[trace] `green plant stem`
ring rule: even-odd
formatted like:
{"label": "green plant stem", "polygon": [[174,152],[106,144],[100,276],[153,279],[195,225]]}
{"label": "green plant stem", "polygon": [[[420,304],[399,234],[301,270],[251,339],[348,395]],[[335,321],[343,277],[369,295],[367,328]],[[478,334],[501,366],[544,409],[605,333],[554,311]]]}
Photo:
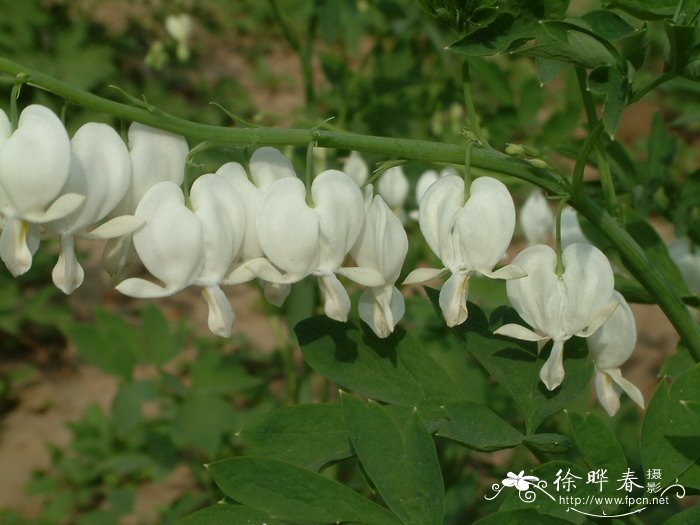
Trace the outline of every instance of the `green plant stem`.
{"label": "green plant stem", "polygon": [[[613,181],[611,172],[604,149],[600,140],[596,139],[594,143],[596,152],[597,165],[601,182],[601,186],[605,207],[612,216],[620,217],[619,207]],[[577,66],[576,70],[577,78],[584,105],[589,127],[589,131],[591,134],[600,121],[597,116],[595,105],[591,93],[587,90],[586,81],[586,71],[582,68]]]}
{"label": "green plant stem", "polygon": [[[198,141],[208,140],[221,145],[286,146],[307,146],[309,142],[316,141],[320,146],[364,151],[395,158],[457,164],[464,162],[465,146],[417,140],[381,137],[316,129],[231,128],[199,124],[175,117],[149,105],[137,107],[112,101],[78,89],[52,77],[30,69],[0,57],[0,71],[11,75],[26,74],[28,84],[52,93],[74,103],[94,110],[182,135]],[[642,249],[617,221],[602,209],[591,199],[580,192],[572,196],[570,204],[602,231],[617,248],[628,269],[657,301],[684,341],[696,361],[700,361],[700,328],[659,270],[651,264]],[[503,175],[512,176],[539,186],[551,194],[566,197],[570,189],[567,183],[543,169],[491,149],[473,148],[470,159],[472,167]]]}
{"label": "green plant stem", "polygon": [[475,135],[481,146],[488,147],[489,145],[480,126],[472,94],[468,59],[464,59],[462,66],[462,75],[463,93],[465,104],[465,108],[469,122],[470,129]]}
{"label": "green plant stem", "polygon": [[555,233],[556,254],[557,260],[555,270],[556,275],[560,277],[564,274],[564,267],[562,254],[563,250],[561,238],[561,218],[564,207],[566,204],[567,200],[562,198],[558,206],[556,218]]}
{"label": "green plant stem", "polygon": [[663,84],[677,77],[677,73],[672,71],[662,73],[653,79],[647,84],[638,89],[633,92],[628,105],[638,101],[651,91]]}

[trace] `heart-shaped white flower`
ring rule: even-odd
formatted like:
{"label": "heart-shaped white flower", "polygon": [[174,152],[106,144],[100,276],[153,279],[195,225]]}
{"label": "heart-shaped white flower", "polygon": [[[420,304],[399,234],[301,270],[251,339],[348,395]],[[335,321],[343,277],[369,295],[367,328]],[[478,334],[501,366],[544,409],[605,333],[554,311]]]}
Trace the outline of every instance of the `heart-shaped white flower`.
{"label": "heart-shaped white flower", "polygon": [[519,212],[519,220],[522,231],[527,241],[528,245],[545,244],[550,237],[553,228],[555,224],[554,215],[551,210],[548,203],[541,190],[537,189],[531,192],[525,201]]}

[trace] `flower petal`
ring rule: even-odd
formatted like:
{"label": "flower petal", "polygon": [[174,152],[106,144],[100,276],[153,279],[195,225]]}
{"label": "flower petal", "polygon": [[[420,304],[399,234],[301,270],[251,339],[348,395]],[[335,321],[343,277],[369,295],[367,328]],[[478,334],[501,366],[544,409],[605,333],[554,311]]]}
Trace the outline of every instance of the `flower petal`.
{"label": "flower petal", "polygon": [[268,303],[278,307],[282,306],[289,295],[291,291],[291,284],[283,284],[270,282],[262,280],[260,282],[262,287],[264,296]]}
{"label": "flower petal", "polygon": [[402,166],[395,166],[386,170],[381,176],[377,186],[378,192],[391,209],[396,210],[403,208],[410,189],[410,184],[403,170]]}
{"label": "flower petal", "polygon": [[522,268],[518,266],[513,264],[509,264],[502,267],[495,271],[491,272],[484,273],[484,275],[493,279],[501,279],[505,280],[516,279],[522,278],[527,276],[527,273]]}
{"label": "flower petal", "polygon": [[620,408],[619,392],[616,388],[610,376],[604,371],[597,370],[595,373],[595,377],[594,381],[597,399],[600,404],[611,417],[615,415]]}
{"label": "flower petal", "polygon": [[439,303],[448,327],[456,326],[462,323],[467,319],[468,313],[466,304],[469,285],[469,274],[452,274],[442,287],[439,296]]}
{"label": "flower petal", "polygon": [[547,336],[544,336],[533,331],[521,325],[511,323],[502,326],[493,332],[496,335],[505,336],[521,340],[535,342],[548,340]]}
{"label": "flower petal", "polygon": [[[256,226],[259,242],[264,252],[271,262],[290,276],[287,282],[298,281],[311,273],[317,266],[319,247],[319,220],[315,211],[309,208],[305,202],[306,191],[302,182],[297,178],[285,177],[272,184],[262,198],[256,220]],[[258,275],[262,279],[269,280],[266,276]]]}
{"label": "flower petal", "polygon": [[69,295],[82,284],[84,277],[84,272],[75,255],[74,248],[74,237],[68,233],[60,236],[60,252],[58,260],[52,272],[52,278],[54,283],[64,294]]}
{"label": "flower petal", "polygon": [[211,332],[222,337],[230,337],[233,325],[235,321],[235,315],[226,296],[218,285],[203,288],[202,293],[208,307],[208,326]]}
{"label": "flower petal", "polygon": [[29,226],[26,222],[15,218],[7,218],[0,235],[0,257],[12,275],[16,277],[27,272],[31,266],[32,260],[32,253],[28,245],[27,238],[27,233]]}
{"label": "flower petal", "polygon": [[564,341],[555,340],[550,355],[540,371],[540,378],[548,389],[551,391],[558,387],[564,379],[565,373],[563,365],[563,357]]}
{"label": "flower petal", "polygon": [[173,287],[163,287],[145,279],[137,278],[129,278],[116,285],[116,290],[125,295],[136,298],[160,298],[170,296],[176,293],[180,289]]}
{"label": "flower petal", "polygon": [[547,242],[552,232],[554,225],[554,216],[545,197],[540,189],[535,189],[528,196],[520,210],[519,215],[519,219],[522,231],[529,245],[543,244]]}
{"label": "flower petal", "polygon": [[336,270],[337,274],[344,276],[361,285],[371,287],[381,286],[386,283],[383,276],[377,271],[371,268],[355,267],[342,267]]}
{"label": "flower petal", "polygon": [[440,269],[428,268],[418,268],[410,272],[402,284],[405,285],[417,284],[425,282],[438,277],[448,271],[444,268]]}
{"label": "flower petal", "polygon": [[111,239],[117,237],[121,237],[133,233],[145,224],[145,218],[132,215],[125,215],[123,216],[115,217],[97,227],[89,232],[83,232],[79,234],[80,237],[90,239]]}
{"label": "flower petal", "polygon": [[637,338],[636,324],[632,311],[622,295],[615,291],[612,299],[619,301],[619,305],[606,322],[588,338],[587,342],[589,350],[596,361],[596,366],[599,370],[603,370],[620,367],[630,357],[634,350]]}
{"label": "flower petal", "polygon": [[379,338],[384,338],[389,336],[398,322],[403,316],[405,312],[405,305],[403,297],[399,291],[393,286],[387,286],[380,289],[365,290],[362,294],[358,305],[359,315],[362,320],[366,323]]}
{"label": "flower petal", "polygon": [[324,300],[324,312],[329,318],[346,323],[351,304],[347,292],[334,274],[319,276],[319,284]]}
{"label": "flower petal", "polygon": [[254,151],[249,162],[249,168],[252,180],[259,189],[264,192],[275,182],[280,179],[286,177],[296,178],[296,173],[291,161],[277,149],[270,147],[263,147]]}
{"label": "flower petal", "polygon": [[85,196],[73,193],[69,193],[63,195],[56,199],[46,211],[40,210],[25,213],[24,218],[29,221],[39,224],[51,222],[63,218],[79,209],[85,200]]}
{"label": "flower petal", "polygon": [[358,186],[362,186],[366,181],[369,174],[369,170],[367,165],[360,154],[356,151],[351,151],[349,156],[345,160],[342,169],[342,171],[352,178]]}
{"label": "flower petal", "polygon": [[452,237],[452,229],[456,219],[456,215],[464,203],[464,181],[459,176],[447,176],[439,179],[427,189],[419,205],[419,222],[421,231],[430,248],[441,260],[446,267],[452,267],[455,259],[455,248]]}
{"label": "flower petal", "polygon": [[617,368],[604,370],[614,383],[615,383],[641,408],[643,409],[645,405],[642,393],[633,383],[623,377],[619,368]]}

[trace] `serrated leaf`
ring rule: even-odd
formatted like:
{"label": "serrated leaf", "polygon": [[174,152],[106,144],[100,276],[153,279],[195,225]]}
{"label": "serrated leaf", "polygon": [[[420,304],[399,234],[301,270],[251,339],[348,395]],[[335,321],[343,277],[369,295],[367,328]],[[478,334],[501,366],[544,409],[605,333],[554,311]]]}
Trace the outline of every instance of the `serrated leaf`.
{"label": "serrated leaf", "polygon": [[441,423],[437,431],[437,435],[456,441],[470,448],[482,451],[491,451],[515,447],[522,442],[523,434],[485,406],[480,404],[467,402],[458,404],[447,405],[444,409],[448,418]]}
{"label": "serrated leaf", "polygon": [[267,512],[274,518],[295,523],[336,523],[349,522],[382,525],[388,524],[397,525],[401,523],[390,511],[368,500],[344,485],[306,469],[277,459],[245,456],[226,459],[208,465],[209,473],[221,490],[229,497],[247,506]]}
{"label": "serrated leaf", "polygon": [[[566,376],[561,386],[550,392],[539,379],[539,372],[549,355],[549,350],[544,350],[538,355],[535,344],[493,335],[493,331],[503,324],[510,322],[525,324],[512,308],[504,307],[499,308],[491,315],[491,324],[477,305],[468,302],[469,318],[453,330],[464,343],[466,350],[490,373],[511,396],[519,407],[525,419],[528,434],[533,433],[544,419],[563,408],[587,387],[593,372],[593,364],[587,353],[585,342],[577,338],[570,339],[565,346],[564,357],[564,365]],[[439,291],[425,288],[436,311],[440,312],[438,300]]]}
{"label": "serrated leaf", "polygon": [[306,362],[317,372],[342,386],[362,395],[390,403],[411,406],[436,406],[464,400],[463,394],[447,373],[435,362],[405,330],[398,328],[389,338],[379,339],[364,325],[359,328],[351,323],[340,323],[320,316],[301,321],[295,329]]}
{"label": "serrated leaf", "polygon": [[407,418],[394,419],[384,407],[370,400],[366,406],[361,400],[347,394],[341,394],[343,416],[352,444],[365,471],[388,506],[407,525],[439,525],[443,524],[444,490],[442,476],[433,441],[415,409]]}

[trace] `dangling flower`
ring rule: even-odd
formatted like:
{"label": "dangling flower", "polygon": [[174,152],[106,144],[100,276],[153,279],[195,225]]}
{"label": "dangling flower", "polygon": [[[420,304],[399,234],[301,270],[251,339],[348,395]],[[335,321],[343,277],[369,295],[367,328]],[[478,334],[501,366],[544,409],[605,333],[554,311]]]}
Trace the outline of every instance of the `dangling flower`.
{"label": "dangling flower", "polygon": [[644,409],[644,399],[639,389],[621,375],[620,366],[629,359],[635,348],[637,335],[635,319],[632,312],[624,298],[619,292],[615,291],[611,300],[619,302],[619,306],[610,317],[588,339],[588,347],[595,360],[596,371],[594,380],[597,397],[601,405],[611,417],[616,413],[620,405],[619,397],[623,390],[636,403]]}
{"label": "dangling flower", "polygon": [[[264,253],[260,245],[256,229],[256,216],[262,197],[270,186],[279,179],[287,177],[297,178],[291,161],[277,150],[270,147],[264,147],[256,150],[252,155],[249,163],[250,179],[241,165],[234,162],[225,164],[217,171],[217,175],[225,177],[233,186],[236,192],[240,195],[246,218],[246,226],[241,247],[237,255],[233,265],[223,284],[237,284],[247,282],[257,277],[247,266],[249,262],[255,259],[264,257]],[[266,298],[269,302],[280,307],[290,292],[290,284],[285,283],[281,284],[260,280]]]}
{"label": "dangling flower", "polygon": [[361,319],[370,326],[375,334],[381,338],[389,336],[406,311],[403,297],[394,284],[398,278],[408,249],[408,239],[399,219],[393,214],[381,197],[376,195],[366,213],[363,228],[357,240],[351,250],[351,254],[359,267],[375,269],[385,279],[381,285],[372,287],[362,293],[359,304],[359,314]]}
{"label": "dangling flower", "polygon": [[351,151],[350,155],[345,160],[342,169],[342,171],[352,178],[356,182],[358,186],[362,186],[367,180],[369,173],[369,169],[366,163],[360,154],[356,151]]}
{"label": "dangling flower", "polygon": [[37,226],[66,216],[74,211],[82,204],[86,196],[73,193],[67,193],[57,198],[68,177],[71,158],[69,138],[62,123],[52,111],[42,105],[29,105],[20,115],[17,129],[13,132],[6,114],[0,110],[0,211],[4,217],[3,231],[0,235],[0,256],[12,274],[16,276],[24,273],[31,267],[32,257],[39,244],[39,234]]}
{"label": "dangling flower", "polygon": [[700,293],[700,249],[694,249],[689,238],[681,238],[675,240],[668,245],[669,255],[678,267],[687,285],[690,292],[694,294]]}
{"label": "dangling flower", "polygon": [[[132,167],[130,185],[122,200],[108,217],[134,214],[136,207],[149,189],[163,181],[171,181],[177,186],[181,185],[184,179],[185,163],[189,150],[186,141],[183,137],[137,123],[132,123],[128,132],[128,141]],[[133,250],[131,234],[108,240],[103,253],[103,264],[108,273],[120,276],[133,259]]]}
{"label": "dangling flower", "polygon": [[190,52],[188,42],[192,32],[193,26],[192,19],[190,15],[186,13],[182,13],[178,15],[169,15],[165,21],[165,26],[167,33],[177,42],[176,54],[179,60],[183,62],[189,60]]}
{"label": "dangling flower", "polygon": [[385,281],[377,271],[367,268],[341,268],[342,263],[362,229],[364,212],[363,196],[357,184],[345,173],[335,170],[327,170],[317,176],[311,186],[312,206],[308,206],[306,190],[301,180],[287,176],[272,184],[262,198],[256,219],[256,227],[258,239],[267,259],[255,259],[247,265],[257,276],[265,280],[278,283],[295,283],[312,274],[318,276],[322,293],[325,299],[325,312],[328,317],[342,322],[346,321],[350,306],[349,296],[335,274],[343,275],[364,286],[379,286]]}
{"label": "dangling flower", "polygon": [[[441,170],[439,174],[436,170],[427,170],[421,174],[416,184],[415,193],[415,198],[416,204],[419,204],[423,196],[430,186],[441,177],[444,177],[449,175],[458,176],[458,172],[451,166],[447,166]],[[419,220],[419,210],[412,210],[409,214],[410,218],[417,221]]]}
{"label": "dangling flower", "polygon": [[133,234],[133,242],[140,259],[151,274],[162,282],[164,286],[139,278],[129,278],[117,285],[117,290],[126,295],[141,298],[152,298],[169,296],[191,285],[201,286],[209,309],[208,326],[213,333],[225,337],[230,335],[235,316],[225,295],[219,286],[227,272],[242,243],[245,226],[245,213],[238,194],[226,178],[216,174],[208,174],[200,177],[193,183],[190,194],[192,210],[186,208],[181,188],[168,180],[155,185],[145,195],[137,207],[136,216],[144,218],[147,224]]}
{"label": "dangling flower", "polygon": [[564,271],[560,277],[556,272],[557,256],[553,249],[545,245],[538,245],[527,248],[516,256],[513,263],[527,272],[527,277],[507,282],[507,295],[517,312],[532,329],[516,324],[506,324],[493,333],[527,341],[537,341],[539,350],[551,339],[555,342],[550,355],[540,372],[540,378],[549,390],[557,388],[564,378],[563,357],[564,342],[573,336],[588,337],[606,321],[618,306],[618,300],[611,299],[614,284],[613,273],[610,263],[600,250],[589,244],[575,243],[564,249],[562,255]]}
{"label": "dangling flower", "polygon": [[587,239],[580,226],[577,215],[576,210],[569,206],[567,206],[562,210],[561,219],[561,245],[563,249],[572,244],[577,243],[591,244],[588,239]]}
{"label": "dangling flower", "polygon": [[464,181],[459,176],[449,175],[433,183],[420,201],[420,228],[427,243],[444,265],[442,269],[420,268],[410,273],[403,284],[416,284],[436,277],[448,271],[452,274],[441,289],[439,303],[448,326],[456,326],[465,321],[468,313],[466,305],[469,280],[472,274],[479,273],[491,278],[516,279],[526,275],[525,271],[515,263],[493,271],[493,267],[503,257],[512,238],[515,224],[515,213],[513,201],[505,185],[492,177],[479,177],[471,185],[469,198],[465,201]]}
{"label": "dangling flower", "polygon": [[87,123],[78,130],[71,141],[72,159],[68,178],[62,190],[61,194],[76,193],[85,195],[86,199],[78,209],[64,218],[48,223],[47,227],[59,234],[61,249],[58,261],[52,272],[53,281],[57,287],[67,294],[72,293],[83,281],[84,271],[74,255],[74,236],[95,239],[103,239],[112,238],[131,233],[144,223],[142,219],[129,215],[115,217],[88,233],[86,229],[104,218],[120,202],[128,188],[131,175],[131,163],[128,151],[124,143],[117,133],[108,125],[97,123]]}
{"label": "dangling flower", "polygon": [[527,241],[528,245],[545,244],[550,237],[553,228],[555,224],[554,216],[541,190],[537,189],[530,193],[520,210],[519,215],[519,219],[523,233]]}
{"label": "dangling flower", "polygon": [[409,182],[403,170],[402,166],[395,166],[386,170],[380,177],[377,188],[379,194],[394,213],[398,216],[402,223],[406,221],[406,213],[404,209],[405,202],[409,192],[410,187]]}

